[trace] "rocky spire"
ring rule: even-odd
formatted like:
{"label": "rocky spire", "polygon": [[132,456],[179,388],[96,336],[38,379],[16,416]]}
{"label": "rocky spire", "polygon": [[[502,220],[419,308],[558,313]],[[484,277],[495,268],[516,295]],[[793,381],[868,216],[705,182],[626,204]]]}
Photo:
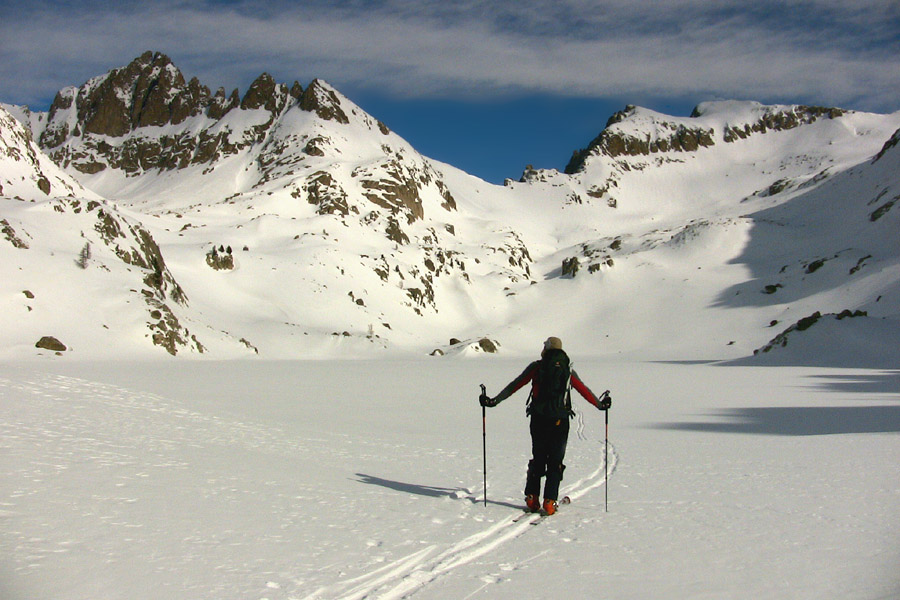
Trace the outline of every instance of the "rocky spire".
{"label": "rocky spire", "polygon": [[56,116],[68,114],[74,100],[78,134],[83,133],[120,137],[139,127],[180,123],[189,117],[201,113],[210,102],[210,91],[194,77],[188,84],[180,71],[165,54],[147,51],[123,68],[115,69],[105,75],[91,80],[77,90],[58,93],[50,109],[49,124],[41,139],[42,146],[52,148],[62,143],[69,132],[67,123],[57,122]]}
{"label": "rocky spire", "polygon": [[240,104],[242,109],[247,110],[263,108],[272,113],[280,112],[284,107],[290,94],[286,86],[276,83],[275,79],[268,73],[262,73],[251,85]]}
{"label": "rocky spire", "polygon": [[303,110],[316,113],[317,116],[325,120],[333,120],[343,124],[349,123],[349,119],[343,110],[337,93],[326,84],[318,79],[314,79],[302,94],[300,101],[300,106]]}

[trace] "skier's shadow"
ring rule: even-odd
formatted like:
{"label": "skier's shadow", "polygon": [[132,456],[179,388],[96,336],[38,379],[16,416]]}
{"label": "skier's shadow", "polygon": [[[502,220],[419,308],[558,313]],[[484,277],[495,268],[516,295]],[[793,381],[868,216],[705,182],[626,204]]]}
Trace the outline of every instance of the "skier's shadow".
{"label": "skier's shadow", "polygon": [[[459,487],[453,488],[423,485],[390,480],[362,473],[356,473],[357,481],[364,484],[375,485],[407,494],[414,494],[434,498],[449,498],[469,501],[474,504],[483,502],[483,498],[476,497],[471,490]],[[520,507],[510,503],[488,500],[489,504],[518,508]]]}

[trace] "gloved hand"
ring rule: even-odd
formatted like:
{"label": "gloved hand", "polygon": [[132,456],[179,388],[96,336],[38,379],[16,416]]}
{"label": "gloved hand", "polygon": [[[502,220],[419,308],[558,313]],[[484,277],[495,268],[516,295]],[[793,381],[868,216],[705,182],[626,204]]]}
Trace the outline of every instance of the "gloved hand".
{"label": "gloved hand", "polygon": [[484,393],[482,393],[479,398],[479,403],[484,407],[493,407],[497,405],[497,402],[489,397]]}
{"label": "gloved hand", "polygon": [[601,410],[609,410],[611,406],[612,399],[610,393],[606,392],[599,398],[598,409]]}

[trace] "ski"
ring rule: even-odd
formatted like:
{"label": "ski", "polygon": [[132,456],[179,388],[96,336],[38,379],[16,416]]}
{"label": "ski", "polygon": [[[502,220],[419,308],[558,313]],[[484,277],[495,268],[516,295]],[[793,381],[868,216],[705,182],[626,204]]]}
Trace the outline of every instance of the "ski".
{"label": "ski", "polygon": [[531,517],[540,516],[540,511],[536,512],[532,512],[531,510],[527,509],[523,509],[522,514],[513,518],[512,522],[517,523],[522,520]]}

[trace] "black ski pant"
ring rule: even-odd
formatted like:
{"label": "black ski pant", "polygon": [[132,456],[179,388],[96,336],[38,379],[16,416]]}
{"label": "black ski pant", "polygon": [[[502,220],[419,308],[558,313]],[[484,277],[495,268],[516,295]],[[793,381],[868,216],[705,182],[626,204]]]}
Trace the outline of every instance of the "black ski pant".
{"label": "black ski pant", "polygon": [[550,418],[532,414],[530,428],[532,443],[532,457],[528,464],[525,491],[525,495],[533,495],[540,496],[541,478],[546,475],[544,490],[544,499],[558,500],[559,488],[565,466],[563,462],[565,455],[569,430],[569,421],[568,417],[556,418]]}

